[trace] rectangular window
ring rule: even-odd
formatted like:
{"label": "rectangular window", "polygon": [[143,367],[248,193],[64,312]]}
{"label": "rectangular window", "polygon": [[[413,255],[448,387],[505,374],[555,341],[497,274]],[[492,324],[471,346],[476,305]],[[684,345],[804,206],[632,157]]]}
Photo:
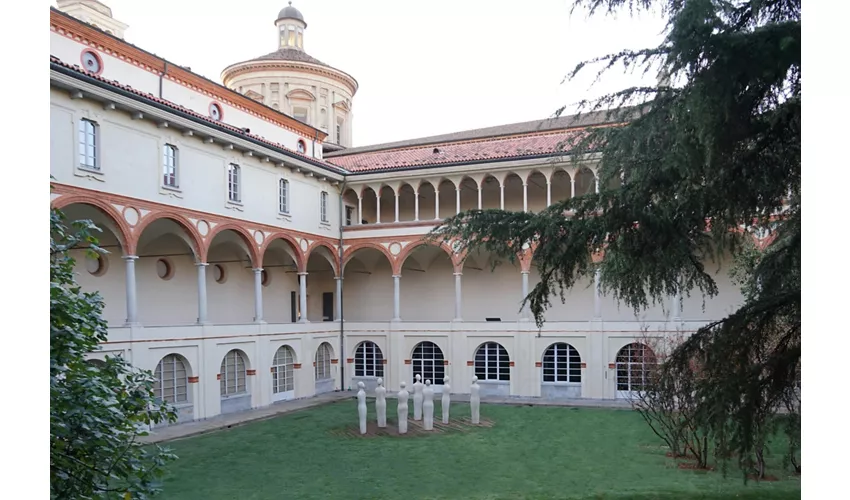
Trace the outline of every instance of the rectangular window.
{"label": "rectangular window", "polygon": [[95,122],[87,119],[81,119],[79,123],[79,165],[83,168],[95,170],[100,170],[98,155],[98,143],[97,139],[98,133],[98,127]]}
{"label": "rectangular window", "polygon": [[322,296],[323,321],[333,321],[333,307],[334,303],[333,298],[333,292],[324,292]]}
{"label": "rectangular window", "polygon": [[279,212],[285,214],[289,214],[288,197],[289,199],[288,189],[289,185],[288,181],[284,179],[280,179],[279,184]]}
{"label": "rectangular window", "polygon": [[164,147],[163,156],[163,186],[174,188],[178,187],[177,175],[178,163],[178,152],[176,147],[167,143]]}
{"label": "rectangular window", "polygon": [[348,206],[346,206],[345,211],[345,225],[349,226],[352,225],[354,211],[354,207]]}
{"label": "rectangular window", "polygon": [[240,180],[241,171],[240,166],[233,164],[229,164],[228,169],[228,200],[232,202],[241,202],[240,190],[241,188],[241,178]]}
{"label": "rectangular window", "polygon": [[338,144],[341,143],[341,124],[337,123],[336,128],[336,141]]}
{"label": "rectangular window", "polygon": [[328,193],[323,191],[321,193],[320,212],[321,218],[321,222],[328,222]]}

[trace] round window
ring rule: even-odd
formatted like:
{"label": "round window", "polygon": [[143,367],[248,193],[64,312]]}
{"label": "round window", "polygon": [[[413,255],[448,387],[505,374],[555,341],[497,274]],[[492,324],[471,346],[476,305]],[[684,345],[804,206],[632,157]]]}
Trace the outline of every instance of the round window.
{"label": "round window", "polygon": [[106,259],[103,255],[98,255],[94,256],[88,255],[86,258],[86,268],[89,273],[94,276],[101,276],[105,273],[107,269],[108,263]]}
{"label": "round window", "polygon": [[89,50],[87,50],[82,53],[81,57],[81,61],[84,69],[90,72],[97,74],[101,72],[103,66],[101,58],[94,52]]}
{"label": "round window", "polygon": [[219,264],[215,264],[213,267],[213,274],[214,280],[218,283],[225,283],[227,278],[226,273],[225,267]]}
{"label": "round window", "polygon": [[211,103],[209,109],[209,113],[211,118],[217,121],[221,120],[223,115],[221,107],[216,103]]}
{"label": "round window", "polygon": [[174,273],[174,270],[171,262],[166,259],[158,259],[156,265],[156,269],[158,277],[164,280],[170,280]]}

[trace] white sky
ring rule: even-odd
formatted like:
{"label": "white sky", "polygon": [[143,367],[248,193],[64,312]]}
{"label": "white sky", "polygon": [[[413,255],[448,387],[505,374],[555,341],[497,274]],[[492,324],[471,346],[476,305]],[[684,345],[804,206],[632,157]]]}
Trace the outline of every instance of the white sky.
{"label": "white sky", "polygon": [[[552,114],[557,108],[603,92],[616,90],[640,82],[640,75],[626,75],[615,69],[591,90],[595,70],[585,70],[584,78],[562,84],[563,77],[580,61],[618,51],[657,46],[663,26],[656,17],[630,18],[625,12],[614,18],[599,13],[590,19],[583,10],[570,15],[572,0],[293,0],[293,6],[301,11],[307,24],[303,42],[307,53],[355,77],[361,86],[353,100],[353,146],[365,145],[544,118]],[[197,0],[101,0],[111,7],[115,18],[130,25],[125,40],[220,83],[220,73],[227,65],[274,51],[278,40],[274,21],[288,0],[201,1]]]}

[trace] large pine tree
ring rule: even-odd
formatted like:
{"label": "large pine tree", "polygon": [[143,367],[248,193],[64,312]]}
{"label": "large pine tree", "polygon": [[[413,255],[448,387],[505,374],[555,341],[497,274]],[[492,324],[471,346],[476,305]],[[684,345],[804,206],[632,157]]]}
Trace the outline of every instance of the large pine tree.
{"label": "large pine tree", "polygon": [[[769,241],[757,259],[750,259],[745,278],[746,301],[736,312],[698,330],[665,363],[686,373],[699,361],[701,383],[697,386],[701,421],[713,434],[724,456],[748,457],[757,452],[766,408],[771,409],[798,385],[800,365],[801,268],[801,41],[800,0],[577,0],[575,5],[593,12],[660,10],[667,20],[664,39],[660,46],[605,56],[579,65],[571,75],[600,64],[602,73],[619,65],[656,70],[663,76],[655,87],[634,87],[582,104],[583,111],[608,111],[622,125],[592,129],[577,143],[563,146],[574,163],[596,162],[601,192],[558,202],[539,213],[511,213],[498,210],[467,211],[449,219],[432,233],[434,238],[458,240],[468,252],[482,248],[511,260],[522,246],[530,243],[541,280],[526,298],[539,325],[552,298],[599,271],[601,290],[638,311],[680,293],[715,296],[718,288],[705,265],[715,259],[744,254],[747,247],[742,233],[755,232]],[[595,264],[592,257],[600,250],[605,257]]]}

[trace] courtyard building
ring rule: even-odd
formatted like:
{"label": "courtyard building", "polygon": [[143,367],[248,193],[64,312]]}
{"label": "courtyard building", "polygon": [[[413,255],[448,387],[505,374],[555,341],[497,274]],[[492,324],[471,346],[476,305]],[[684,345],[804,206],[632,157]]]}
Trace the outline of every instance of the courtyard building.
{"label": "courtyard building", "polygon": [[273,52],[225,67],[221,85],[123,40],[127,25],[112,18],[110,9],[96,0],[62,0],[50,11],[51,205],[64,211],[69,220],[90,219],[103,231],[97,235],[108,254],[95,259],[77,252],[78,281],[84,289],[103,295],[110,336],[90,360],[119,355],[157,376],[157,396],[175,406],[184,422],[354,387],[362,380],[370,391],[380,376],[390,392],[419,374],[440,391],[443,378],[450,375],[453,393],[468,393],[472,377],[478,376],[483,396],[621,399],[638,390],[657,355],[643,340],[690,332],[737,309],[743,298],[728,276],[730,262],[708,262],[721,291],[716,298],[674,297],[637,314],[600,293],[598,280],[590,280],[555,298],[541,329],[520,302],[539,279],[530,248],[518,249],[518,261],[491,268],[494,256],[483,253],[463,255],[451,244],[435,246],[423,239],[443,218],[474,207],[538,212],[555,202],[601,189],[593,158],[577,165],[570,160],[569,144],[590,127],[610,126],[601,115],[547,119],[375,145],[352,147],[353,101],[359,85],[352,76],[308,54],[306,17],[291,4],[270,17],[267,28],[280,34]]}

